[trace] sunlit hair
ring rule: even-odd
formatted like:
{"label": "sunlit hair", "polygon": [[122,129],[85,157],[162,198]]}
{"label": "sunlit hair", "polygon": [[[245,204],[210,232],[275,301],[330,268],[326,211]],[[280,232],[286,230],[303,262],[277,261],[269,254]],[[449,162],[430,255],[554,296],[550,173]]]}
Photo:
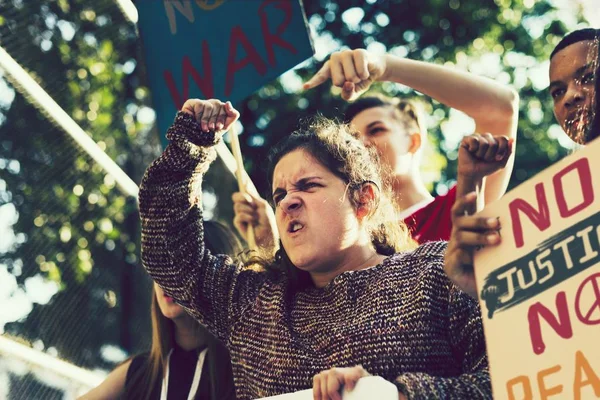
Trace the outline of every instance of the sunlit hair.
{"label": "sunlit hair", "polygon": [[[352,204],[356,209],[360,204],[360,191],[364,184],[375,184],[378,197],[371,206],[372,212],[366,218],[366,228],[370,235],[373,245],[378,253],[384,255],[391,255],[402,250],[410,249],[416,246],[405,224],[396,218],[397,212],[391,201],[389,185],[383,179],[380,173],[375,150],[366,148],[356,137],[347,124],[343,124],[321,117],[316,117],[306,122],[306,127],[296,131],[284,139],[271,151],[269,159],[268,178],[272,181],[275,167],[284,156],[296,150],[304,150],[318,162],[342,180],[347,186],[347,194]],[[302,286],[311,281],[308,273],[293,266],[282,245],[270,269],[288,274],[294,284]]]}
{"label": "sunlit hair", "polygon": [[393,98],[377,93],[371,95],[362,97],[351,103],[347,106],[344,117],[344,122],[349,123],[361,112],[368,109],[376,107],[390,108],[394,110],[394,115],[400,123],[404,125],[405,130],[412,133],[419,132],[424,137],[427,132],[427,128],[425,120],[425,114],[421,102],[413,99],[405,99]]}
{"label": "sunlit hair", "polygon": [[[168,354],[175,345],[175,323],[163,315],[159,306],[155,290],[153,285],[151,296],[151,308],[152,342],[149,355],[144,366],[140,368],[130,378],[125,388],[122,399],[150,400],[153,388],[157,385],[157,381],[162,381],[163,374],[166,370]],[[241,251],[241,244],[233,232],[223,224],[213,221],[204,221],[204,238],[207,248],[214,254],[226,254],[236,257]],[[197,323],[197,335],[207,335],[207,330]]]}

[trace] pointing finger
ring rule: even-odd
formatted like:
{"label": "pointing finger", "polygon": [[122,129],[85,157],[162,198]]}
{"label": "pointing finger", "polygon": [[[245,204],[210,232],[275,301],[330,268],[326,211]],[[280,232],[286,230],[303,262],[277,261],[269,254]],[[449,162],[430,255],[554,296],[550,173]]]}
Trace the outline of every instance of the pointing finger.
{"label": "pointing finger", "polygon": [[314,88],[320,85],[328,80],[331,76],[330,65],[330,61],[327,61],[319,71],[310,79],[304,83],[303,88],[305,90]]}

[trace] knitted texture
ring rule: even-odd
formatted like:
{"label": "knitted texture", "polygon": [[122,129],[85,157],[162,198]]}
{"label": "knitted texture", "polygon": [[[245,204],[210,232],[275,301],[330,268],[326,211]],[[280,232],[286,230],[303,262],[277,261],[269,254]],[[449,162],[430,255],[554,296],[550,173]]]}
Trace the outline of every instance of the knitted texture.
{"label": "knitted texture", "polygon": [[427,243],[412,251],[393,255],[379,265],[367,269],[342,273],[323,289],[313,287],[293,293],[285,278],[252,269],[244,269],[226,255],[212,255],[204,246],[201,208],[199,202],[201,177],[215,155],[211,147],[220,139],[213,134],[203,133],[192,116],[180,112],[167,135],[171,143],[160,157],[147,169],[139,194],[142,229],[142,262],[152,278],[171,296],[227,345],[231,353],[237,396],[241,399],[253,399],[311,388],[314,375],[329,368],[361,365],[369,372],[393,382],[411,399],[471,399],[492,398],[480,311],[477,302],[455,287],[443,272],[443,255],[446,247],[444,242]]}

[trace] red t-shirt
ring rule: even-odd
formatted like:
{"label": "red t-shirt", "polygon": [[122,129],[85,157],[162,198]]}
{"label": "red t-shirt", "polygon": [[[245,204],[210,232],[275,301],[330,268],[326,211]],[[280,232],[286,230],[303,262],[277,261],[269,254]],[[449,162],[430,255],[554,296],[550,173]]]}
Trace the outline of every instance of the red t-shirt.
{"label": "red t-shirt", "polygon": [[449,240],[452,228],[451,217],[451,210],[456,198],[456,186],[454,186],[444,195],[438,196],[431,202],[425,206],[419,209],[404,219],[414,239],[420,244],[431,241]]}

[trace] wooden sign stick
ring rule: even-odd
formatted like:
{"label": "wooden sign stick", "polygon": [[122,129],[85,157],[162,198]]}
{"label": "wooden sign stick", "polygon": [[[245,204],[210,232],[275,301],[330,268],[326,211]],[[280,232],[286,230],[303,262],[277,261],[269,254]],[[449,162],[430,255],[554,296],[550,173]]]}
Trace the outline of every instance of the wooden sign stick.
{"label": "wooden sign stick", "polygon": [[[236,171],[236,176],[240,192],[244,194],[246,193],[246,187],[244,181],[244,170],[242,156],[236,126],[234,123],[229,130],[230,135],[232,152],[236,161],[237,166]],[[247,230],[247,239],[248,245],[250,250],[256,250],[257,248],[255,238],[253,225],[249,224]]]}

